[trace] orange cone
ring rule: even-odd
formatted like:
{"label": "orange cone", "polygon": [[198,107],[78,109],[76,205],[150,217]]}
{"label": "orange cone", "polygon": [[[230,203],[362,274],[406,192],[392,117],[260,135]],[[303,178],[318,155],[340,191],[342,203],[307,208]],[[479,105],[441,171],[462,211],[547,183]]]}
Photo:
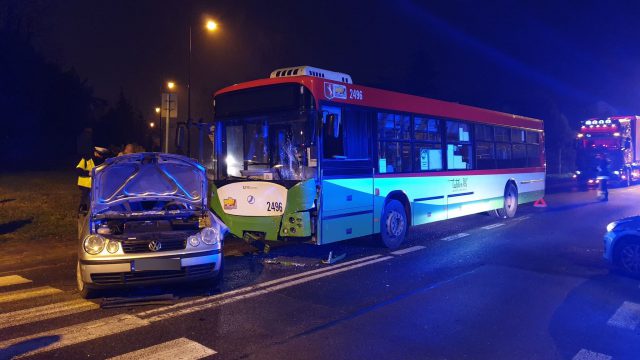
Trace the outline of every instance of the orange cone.
{"label": "orange cone", "polygon": [[536,207],[547,207],[547,205],[546,201],[542,198],[539,199],[535,201],[533,206]]}

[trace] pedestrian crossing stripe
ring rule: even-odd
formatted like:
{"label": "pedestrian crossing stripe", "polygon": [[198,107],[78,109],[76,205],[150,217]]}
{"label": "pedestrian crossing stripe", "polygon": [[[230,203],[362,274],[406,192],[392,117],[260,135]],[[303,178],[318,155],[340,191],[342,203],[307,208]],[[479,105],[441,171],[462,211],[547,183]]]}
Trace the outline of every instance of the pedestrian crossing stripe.
{"label": "pedestrian crossing stripe", "polygon": [[123,360],[144,359],[167,360],[173,360],[177,359],[184,360],[198,360],[218,353],[217,352],[194,341],[184,338],[181,338],[163,343],[138,350],[108,359],[109,360]]}
{"label": "pedestrian crossing stripe", "polygon": [[99,308],[98,304],[82,299],[74,300],[56,303],[2,314],[0,314],[0,329],[43,321],[78,313]]}
{"label": "pedestrian crossing stripe", "polygon": [[4,293],[0,293],[0,303],[4,303],[16,301],[45,296],[57,294],[63,292],[62,290],[47,286],[43,286],[45,287],[41,287],[30,289],[18,290]]}
{"label": "pedestrian crossing stripe", "polygon": [[28,283],[32,282],[32,281],[21,276],[17,275],[9,275],[11,276],[6,276],[0,277],[0,287],[10,286],[15,285]]}

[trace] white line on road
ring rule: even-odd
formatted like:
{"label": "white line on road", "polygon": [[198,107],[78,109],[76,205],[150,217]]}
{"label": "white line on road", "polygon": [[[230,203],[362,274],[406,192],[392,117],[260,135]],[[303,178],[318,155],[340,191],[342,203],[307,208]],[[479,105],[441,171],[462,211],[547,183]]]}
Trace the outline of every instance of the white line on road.
{"label": "white line on road", "polygon": [[164,307],[154,309],[144,312],[138,314],[138,316],[147,316],[156,313],[164,312],[171,309],[187,306],[190,306],[205,302],[210,302],[221,298],[252,291],[273,285],[304,277],[318,273],[329,271],[348,266],[354,264],[378,258],[382,255],[373,255],[370,256],[338,264],[328,267],[322,268],[284,277],[238,289],[212,296],[198,299]]}
{"label": "white line on road", "polygon": [[640,322],[640,304],[625,301],[617,310],[612,317],[608,320],[607,324],[611,326],[625,329],[634,330]]}
{"label": "white line on road", "polygon": [[[210,302],[195,306],[187,306],[186,308],[147,318],[146,320],[150,322],[154,322],[163,320],[219,306],[225,304],[266,294],[297,285],[321,278],[333,275],[350,270],[380,262],[386,261],[395,258],[392,256],[387,256],[369,261],[341,268],[307,277],[267,288],[229,298],[212,297],[208,298]],[[142,317],[142,313],[137,315]]]}
{"label": "white line on road", "polygon": [[581,349],[572,359],[573,360],[611,360],[612,358],[611,356],[591,351],[585,349]]}
{"label": "white line on road", "polygon": [[503,223],[495,223],[497,224],[493,224],[482,227],[482,229],[488,230],[503,226],[506,225]]}
{"label": "white line on road", "polygon": [[0,314],[0,329],[51,319],[95,309],[99,308],[99,305],[92,302],[80,299],[63,302],[6,313],[4,314]]}
{"label": "white line on road", "polygon": [[108,360],[125,360],[144,359],[167,360],[174,360],[178,359],[183,360],[195,360],[216,354],[217,352],[198,343],[185,338],[181,338],[174,340],[160,344],[111,358]]}
{"label": "white line on road", "polygon": [[149,325],[149,322],[131,315],[119,315],[94,321],[83,323],[62,328],[0,342],[0,358],[18,358],[32,355],[104,337]]}
{"label": "white line on road", "polygon": [[517,217],[513,218],[513,220],[517,220],[519,221],[526,220],[530,218],[530,215],[524,215],[526,216]]}
{"label": "white line on road", "polygon": [[419,246],[415,246],[391,252],[391,254],[396,255],[401,255],[412,252],[424,249],[425,247],[426,246],[421,246],[417,245]]}
{"label": "white line on road", "polygon": [[462,238],[471,235],[467,233],[460,233],[458,234],[452,235],[441,239],[439,240],[446,241],[450,241]]}
{"label": "white line on road", "polygon": [[9,275],[11,276],[6,276],[0,277],[0,287],[15,285],[28,283],[32,282],[32,281],[21,276],[17,275]]}
{"label": "white line on road", "polygon": [[61,293],[64,291],[52,287],[46,286],[30,289],[18,290],[4,293],[0,293],[0,303],[3,303],[28,299],[30,298],[39,297]]}

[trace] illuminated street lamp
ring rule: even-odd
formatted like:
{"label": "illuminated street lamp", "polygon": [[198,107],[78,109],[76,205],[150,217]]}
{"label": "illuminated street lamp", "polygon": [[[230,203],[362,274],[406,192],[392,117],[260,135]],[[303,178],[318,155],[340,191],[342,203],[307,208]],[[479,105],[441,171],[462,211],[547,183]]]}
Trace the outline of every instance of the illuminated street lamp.
{"label": "illuminated street lamp", "polygon": [[208,20],[206,24],[206,26],[207,30],[212,31],[216,30],[218,26],[216,22],[212,20]]}
{"label": "illuminated street lamp", "polygon": [[155,129],[155,123],[154,122],[150,122],[149,125],[149,127],[153,129],[154,127]]}
{"label": "illuminated street lamp", "polygon": [[169,90],[173,90],[175,87],[175,83],[172,81],[168,81],[167,83],[167,87]]}
{"label": "illuminated street lamp", "polygon": [[[188,71],[187,94],[187,156],[191,157],[190,156],[190,152],[191,148],[190,144],[191,132],[190,130],[191,126],[191,104],[190,100],[191,88],[191,68],[192,46],[192,27],[190,24],[189,29],[189,43],[188,66]],[[218,25],[214,20],[208,19],[205,24],[205,28],[210,32],[216,31],[218,29]]]}

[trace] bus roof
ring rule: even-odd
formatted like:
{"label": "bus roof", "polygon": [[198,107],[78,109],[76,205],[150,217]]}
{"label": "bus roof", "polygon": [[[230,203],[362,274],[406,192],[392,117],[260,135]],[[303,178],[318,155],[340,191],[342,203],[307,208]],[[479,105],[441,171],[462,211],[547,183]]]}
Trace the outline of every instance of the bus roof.
{"label": "bus roof", "polygon": [[260,79],[237,84],[223,88],[214,93],[214,97],[218,95],[235,91],[278,84],[295,83],[302,85],[309,89],[314,96],[317,102],[326,101],[349,104],[385,110],[418,114],[497,125],[520,127],[537,130],[543,130],[543,124],[542,120],[465,105],[374,88],[328,80],[311,76],[304,75],[287,77]]}

